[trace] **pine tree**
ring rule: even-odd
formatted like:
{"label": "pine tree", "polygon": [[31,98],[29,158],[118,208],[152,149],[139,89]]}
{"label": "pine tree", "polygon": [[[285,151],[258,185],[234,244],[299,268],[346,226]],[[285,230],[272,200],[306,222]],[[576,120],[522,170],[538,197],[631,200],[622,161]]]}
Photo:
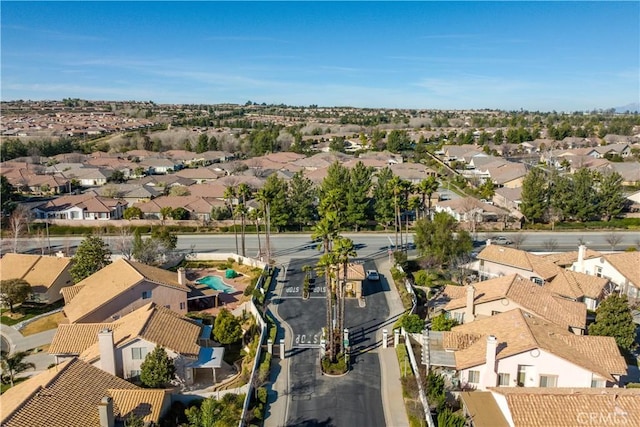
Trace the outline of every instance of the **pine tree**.
{"label": "pine tree", "polygon": [[547,210],[548,206],[548,183],[544,171],[539,168],[532,168],[523,180],[522,189],[522,203],[520,209],[527,221],[533,223],[542,221]]}
{"label": "pine tree", "polygon": [[636,328],[626,295],[621,296],[614,294],[602,301],[596,310],[596,317],[595,322],[589,326],[589,335],[609,336],[615,338],[616,342],[620,348],[627,350],[632,350],[636,345],[634,341]]}
{"label": "pine tree", "polygon": [[69,271],[75,283],[79,282],[103,268],[111,263],[110,257],[111,252],[107,244],[98,236],[93,235],[85,238],[80,244],[73,258],[73,265]]}
{"label": "pine tree", "polygon": [[175,374],[175,368],[172,358],[171,360],[163,347],[158,346],[150,353],[148,353],[141,365],[140,379],[144,386],[151,388],[164,388],[173,378]]}

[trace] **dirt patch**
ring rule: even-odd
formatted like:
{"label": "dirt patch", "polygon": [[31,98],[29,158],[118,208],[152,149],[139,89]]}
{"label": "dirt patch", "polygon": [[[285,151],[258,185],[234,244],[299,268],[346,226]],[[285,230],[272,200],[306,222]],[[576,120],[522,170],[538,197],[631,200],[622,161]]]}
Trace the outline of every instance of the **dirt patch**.
{"label": "dirt patch", "polygon": [[28,324],[19,331],[24,336],[32,335],[41,332],[57,328],[59,324],[63,324],[69,323],[68,319],[64,316],[63,312],[59,312],[43,317],[32,322]]}

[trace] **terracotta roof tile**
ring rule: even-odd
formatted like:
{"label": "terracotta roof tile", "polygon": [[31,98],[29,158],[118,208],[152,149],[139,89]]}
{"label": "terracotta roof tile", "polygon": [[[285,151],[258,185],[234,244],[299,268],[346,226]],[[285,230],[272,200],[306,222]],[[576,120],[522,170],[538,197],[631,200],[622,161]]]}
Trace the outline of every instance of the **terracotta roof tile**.
{"label": "terracotta roof tile", "polygon": [[[546,286],[539,286],[517,274],[513,274],[477,283],[473,285],[475,289],[475,305],[481,304],[506,298],[521,306],[526,310],[560,326],[565,328],[574,327],[585,329],[586,325],[586,307],[583,303],[567,300],[559,297],[550,292]],[[450,301],[444,308],[448,311],[458,309],[466,306],[466,289],[464,294]],[[459,294],[458,290],[451,286],[447,286],[444,293],[452,292]]]}
{"label": "terracotta roof tile", "polygon": [[477,256],[478,259],[495,263],[522,269],[522,270],[534,272],[546,281],[558,274],[560,268],[545,258],[525,251],[513,248],[492,244],[484,248]]}
{"label": "terracotta roof tile", "polygon": [[583,425],[603,426],[608,425],[617,425],[636,426],[640,425],[640,389],[600,388],[528,388],[501,387],[490,389],[492,393],[505,396],[515,427],[573,427]]}
{"label": "terracotta roof tile", "polygon": [[[158,391],[144,390],[128,382],[77,359],[73,359],[54,367],[10,389],[1,396],[2,412],[1,425],[8,427],[30,427],[37,426],[60,427],[99,427],[98,405],[104,396],[108,396],[110,390],[141,390],[136,395],[125,392],[116,392],[117,397],[124,396],[124,400],[114,398],[114,413],[118,419],[122,413],[119,405],[121,401],[126,408],[149,406],[150,417],[158,415],[161,408],[156,408],[159,404]],[[133,401],[137,395],[138,401]]]}
{"label": "terracotta roof tile", "polygon": [[202,330],[202,326],[196,322],[170,310],[150,303],[121,318],[114,322],[108,323],[78,324],[61,325],[56,334],[48,351],[51,354],[68,354],[79,355],[82,360],[93,362],[99,358],[100,354],[98,343],[98,332],[105,328],[113,330],[115,347],[122,347],[138,337],[188,357],[197,357],[200,349],[198,343]]}
{"label": "terracotta roof tile", "polygon": [[63,257],[34,255],[22,254],[8,253],[0,259],[0,278],[4,280],[8,279],[21,278],[27,281],[31,286],[41,286],[48,287],[52,285],[61,273],[71,265],[71,258]]}
{"label": "terracotta roof tile", "polygon": [[640,252],[620,252],[622,253],[617,253],[605,255],[604,258],[632,283],[636,286],[640,288]]}
{"label": "terracotta roof tile", "polygon": [[569,270],[563,270],[547,284],[544,286],[552,292],[567,297],[575,299],[579,299],[586,296],[592,299],[596,299],[600,298],[609,281],[608,279],[576,272]]}
{"label": "terracotta roof tile", "polygon": [[[112,300],[144,279],[148,280],[162,286],[170,287],[188,292],[189,288],[178,283],[177,274],[169,271],[139,263],[126,260],[122,258],[103,268],[80,282],[75,286],[83,286],[64,309],[66,315],[71,323],[74,323],[104,304]],[[70,294],[70,290],[65,296]]]}
{"label": "terracotta roof tile", "polygon": [[[482,336],[495,335],[498,340],[498,349],[497,356],[498,360],[536,348],[541,349],[591,371],[610,381],[615,381],[611,374],[621,374],[626,373],[626,364],[613,338],[609,337],[588,337],[575,335],[561,328],[535,316],[526,314],[520,308],[486,318],[454,327],[452,331],[444,333],[446,341],[453,339],[447,334],[478,334]],[[486,339],[479,339],[468,347],[455,352],[456,368],[463,369],[484,364],[486,359]]]}

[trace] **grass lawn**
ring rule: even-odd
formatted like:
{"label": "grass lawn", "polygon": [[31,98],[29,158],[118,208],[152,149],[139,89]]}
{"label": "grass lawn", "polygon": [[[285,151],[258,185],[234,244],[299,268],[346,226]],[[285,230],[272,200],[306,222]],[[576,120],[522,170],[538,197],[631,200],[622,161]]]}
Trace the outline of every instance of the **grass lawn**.
{"label": "grass lawn", "polygon": [[20,331],[22,335],[26,336],[53,329],[57,328],[59,324],[64,323],[68,323],[68,319],[64,316],[63,312],[57,312],[45,317],[38,319],[27,325],[22,329]]}

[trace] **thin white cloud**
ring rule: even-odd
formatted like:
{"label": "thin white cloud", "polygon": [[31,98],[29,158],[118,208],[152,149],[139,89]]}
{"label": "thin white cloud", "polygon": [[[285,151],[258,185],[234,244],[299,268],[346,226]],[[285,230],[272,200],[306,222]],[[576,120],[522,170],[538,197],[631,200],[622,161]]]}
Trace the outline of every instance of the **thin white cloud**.
{"label": "thin white cloud", "polygon": [[102,41],[107,41],[107,38],[93,35],[77,34],[59,31],[42,29],[33,27],[29,27],[17,25],[3,25],[1,29],[15,30],[25,32],[41,34],[47,36],[47,38],[56,40],[75,41],[89,41],[93,42]]}

